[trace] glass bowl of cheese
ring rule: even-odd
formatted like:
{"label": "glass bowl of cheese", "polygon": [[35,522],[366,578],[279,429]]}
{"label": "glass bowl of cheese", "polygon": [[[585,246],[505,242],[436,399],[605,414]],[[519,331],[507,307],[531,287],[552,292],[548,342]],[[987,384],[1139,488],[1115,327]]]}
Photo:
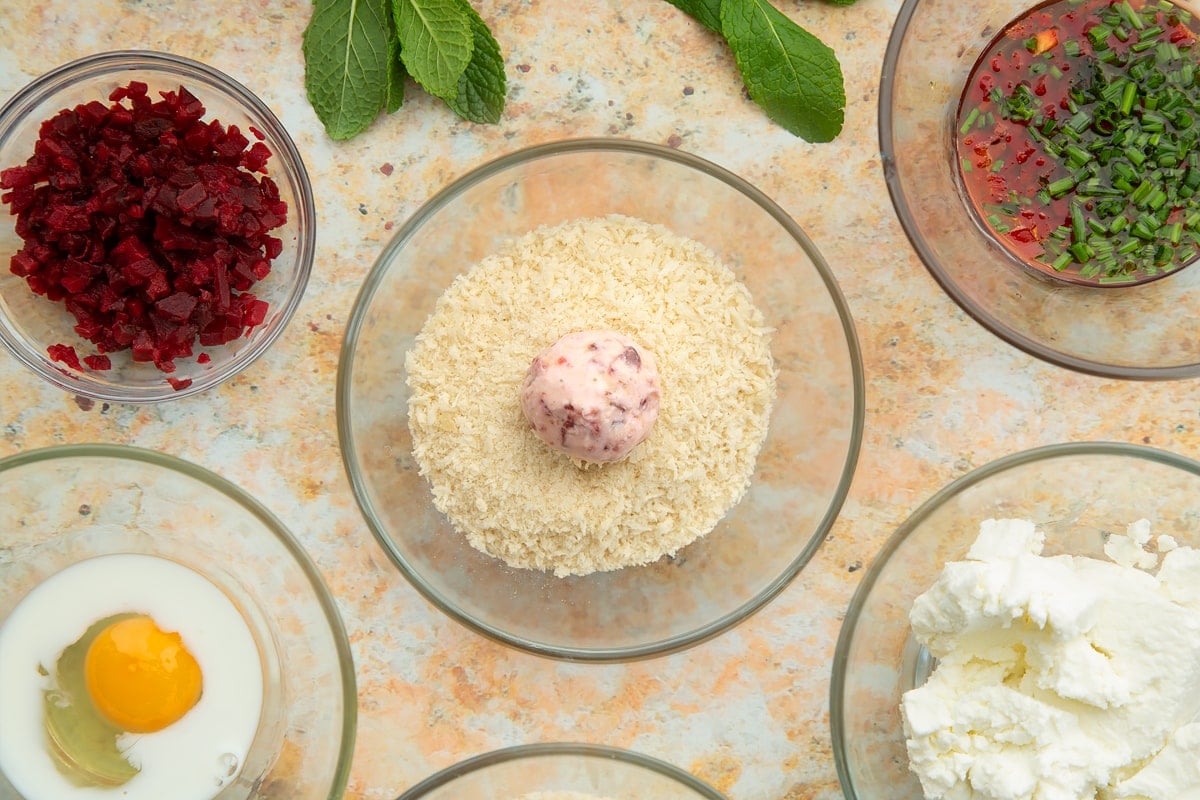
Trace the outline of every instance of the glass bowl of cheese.
{"label": "glass bowl of cheese", "polygon": [[1180,797],[1195,786],[1196,748],[1200,741],[1200,548],[1200,474],[1200,463],[1150,446],[1076,441],[1012,454],[962,476],[929,499],[892,535],[865,574],[847,612],[834,657],[830,702],[834,757],[847,800],[921,800],[932,797]]}

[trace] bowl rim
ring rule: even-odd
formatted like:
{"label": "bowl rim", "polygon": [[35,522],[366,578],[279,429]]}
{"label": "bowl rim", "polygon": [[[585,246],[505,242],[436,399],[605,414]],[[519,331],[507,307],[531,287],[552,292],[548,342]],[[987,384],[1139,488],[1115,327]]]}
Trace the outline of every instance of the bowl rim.
{"label": "bowl rim", "polygon": [[671,779],[693,790],[708,800],[726,800],[725,796],[704,781],[679,767],[661,759],[634,751],[609,745],[575,742],[542,742],[504,747],[467,758],[444,768],[402,792],[395,800],[420,800],[432,791],[447,785],[459,777],[489,766],[539,756],[580,756],[621,762],[644,768]]}
{"label": "bowl rim", "polygon": [[1005,455],[971,470],[948,483],[927,499],[908,516],[877,551],[873,561],[866,570],[847,607],[832,659],[829,695],[829,712],[831,741],[836,773],[846,800],[876,800],[861,796],[854,787],[845,740],[847,732],[844,724],[846,705],[845,693],[846,671],[850,650],[862,610],[890,557],[919,525],[949,499],[993,476],[1022,465],[1049,459],[1074,456],[1108,455],[1144,460],[1179,468],[1200,476],[1200,461],[1159,448],[1141,444],[1102,440],[1098,441],[1075,441],[1043,445]]}
{"label": "bowl rim", "polygon": [[342,734],[334,773],[330,777],[328,800],[341,800],[347,788],[357,731],[357,676],[346,629],[334,598],[315,564],[293,533],[264,505],[239,486],[204,467],[176,456],[131,445],[98,443],[79,443],[47,446],[0,457],[0,476],[10,470],[43,462],[103,458],[133,461],[177,473],[205,485],[230,498],[262,523],[287,550],[306,578],[323,613],[334,641],[342,684]]}
{"label": "bowl rim", "polygon": [[1200,353],[1191,364],[1160,367],[1150,366],[1117,366],[1077,356],[1050,347],[1012,327],[973,303],[942,268],[920,232],[899,175],[893,143],[893,86],[897,65],[907,31],[922,0],[904,0],[889,37],[882,64],[878,104],[877,125],[882,170],[893,207],[906,237],[929,273],[956,305],[986,330],[1024,353],[1049,363],[1078,372],[1103,377],[1138,380],[1172,380],[1200,376]]}
{"label": "bowl rim", "polygon": [[[797,222],[762,191],[729,170],[696,155],[655,143],[612,137],[582,137],[533,145],[505,154],[468,171],[428,199],[397,231],[378,257],[361,286],[346,327],[338,365],[336,397],[336,419],[343,465],[360,511],[373,536],[410,584],[436,608],[461,624],[490,639],[536,655],[572,661],[621,662],[661,656],[699,644],[741,623],[773,600],[809,562],[835,522],[847,498],[859,458],[865,422],[865,383],[861,351],[850,308],[827,262]],[[580,151],[608,151],[664,159],[698,170],[740,192],[773,218],[804,250],[823,282],[840,319],[849,354],[853,393],[851,433],[841,475],[827,509],[799,554],[763,589],[744,604],[697,628],[657,641],[618,647],[590,648],[547,644],[511,634],[461,611],[451,599],[436,591],[404,557],[372,513],[363,476],[357,474],[357,451],[349,418],[352,412],[351,390],[354,355],[366,312],[395,254],[448,200],[478,183],[517,164]]]}
{"label": "bowl rim", "polygon": [[[86,373],[65,372],[40,353],[34,357],[23,339],[13,339],[5,325],[0,325],[0,342],[18,361],[47,382],[63,390],[97,400],[133,404],[150,404],[179,399],[204,392],[234,377],[261,357],[286,329],[304,297],[315,259],[316,215],[311,179],[299,150],[285,126],[267,104],[241,82],[214,66],[177,54],[150,49],[127,49],[99,52],[63,63],[31,79],[0,106],[0,139],[4,138],[37,106],[71,83],[82,78],[139,70],[165,70],[173,74],[197,74],[221,86],[230,97],[260,119],[264,132],[276,144],[271,153],[279,167],[274,177],[291,174],[298,192],[288,211],[297,220],[295,271],[281,308],[271,307],[278,315],[278,322],[224,367],[194,379],[190,385],[177,390],[169,386],[167,372],[157,384],[134,390],[121,386],[114,389],[90,380]],[[7,209],[0,209],[7,216]]]}

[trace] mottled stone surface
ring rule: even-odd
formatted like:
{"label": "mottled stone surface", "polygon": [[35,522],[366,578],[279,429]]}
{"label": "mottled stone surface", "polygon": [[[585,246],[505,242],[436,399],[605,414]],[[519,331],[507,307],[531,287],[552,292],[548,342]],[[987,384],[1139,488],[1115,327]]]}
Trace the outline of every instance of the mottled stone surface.
{"label": "mottled stone surface", "polygon": [[[609,743],[668,759],[739,800],[834,800],[841,797],[830,746],[828,690],[832,656],[844,611],[864,571],[895,527],[939,486],[999,456],[1052,441],[1100,439],[1145,443],[1190,456],[1200,455],[1196,382],[1133,383],[1082,376],[1032,359],[983,330],[942,293],[912,251],[893,213],[881,172],[876,123],[879,71],[899,0],[861,0],[853,7],[783,0],[775,5],[837,49],[845,71],[848,100],[845,131],[833,144],[807,145],[776,126],[745,96],[730,54],[714,36],[663,0],[474,0],[506,52],[510,92],[507,114],[495,127],[470,125],[412,87],[406,107],[348,143],[328,140],[304,98],[300,40],[311,6],[296,0],[228,2],[147,0],[0,3],[0,27],[17,46],[0,49],[0,100],[55,64],[103,49],[157,48],[203,60],[241,80],[278,113],[297,141],[315,184],[319,225],[317,260],[305,299],[284,335],[261,360],[229,383],[200,396],[147,408],[80,401],[37,379],[7,353],[0,353],[0,456],[65,442],[125,442],[182,456],[235,481],[261,500],[295,532],[322,571],[342,610],[357,663],[359,727],[348,797],[386,799],[461,758],[505,745],[565,739]],[[830,536],[801,575],[772,603],[738,628],[682,654],[628,665],[595,666],[547,661],[497,645],[454,623],[423,600],[394,569],[362,521],[342,468],[335,424],[335,378],[342,333],[360,284],[391,232],[442,186],[485,161],[523,146],[568,137],[610,135],[677,146],[731,169],[762,189],[798,221],[832,265],[856,319],[867,375],[866,434],[851,494]]]}

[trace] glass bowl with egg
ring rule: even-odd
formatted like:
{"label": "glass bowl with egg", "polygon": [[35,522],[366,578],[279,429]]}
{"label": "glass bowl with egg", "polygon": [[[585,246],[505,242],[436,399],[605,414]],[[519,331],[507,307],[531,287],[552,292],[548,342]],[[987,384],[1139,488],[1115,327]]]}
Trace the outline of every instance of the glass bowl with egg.
{"label": "glass bowl with egg", "polygon": [[170,456],[125,446],[70,445],[32,451],[0,459],[0,640],[0,796],[37,800],[69,800],[73,797],[172,798],[179,800],[337,800],[345,791],[355,732],[356,702],[353,663],[338,611],[313,563],[277,518],[239,488],[205,470]]}
{"label": "glass bowl with egg", "polygon": [[583,139],[535,146],[481,165],[436,195],[399,229],[372,269],[356,301],[339,361],[337,416],[343,458],[356,497],[371,530],[406,578],[437,607],[477,631],[531,653],[578,660],[611,661],[657,655],[694,644],[733,626],[774,597],[806,564],[831,526],[846,496],[860,446],[864,408],[861,359],[851,316],[828,264],[794,221],[765,195],[734,174],[688,153],[651,144],[613,139]]}
{"label": "glass bowl with egg", "polygon": [[703,781],[673,765],[654,757],[611,746],[577,743],[539,743],[504,748],[470,758],[446,768],[404,792],[397,800],[449,800],[463,798],[478,800],[634,800],[639,797],[659,800],[723,800],[724,796]]}
{"label": "glass bowl with egg", "polygon": [[52,69],[7,98],[0,117],[0,343],[36,375],[76,395],[112,402],[150,403],[192,395],[214,387],[249,366],[277,339],[299,305],[311,270],[315,244],[314,202],[307,172],[292,139],[272,110],[240,82],[213,67],[173,54],[151,51],[111,51],[88,56]]}
{"label": "glass bowl with egg", "polygon": [[1200,743],[1200,614],[1200,462],[1146,446],[1103,442],[1077,442],[1045,446],[1007,456],[959,477],[920,506],[887,541],[865,573],[846,614],[833,660],[830,707],[834,757],[847,800],[923,800],[927,797],[1182,797],[1196,771],[1174,769],[1182,762],[1195,764],[1194,747]]}
{"label": "glass bowl with egg", "polygon": [[1192,0],[1060,0],[1038,4],[1027,0],[995,0],[967,5],[949,0],[906,0],[900,9],[884,58],[879,105],[879,133],[884,176],[900,221],[918,256],[944,290],[964,311],[1001,339],[1043,360],[1081,372],[1129,379],[1177,379],[1200,375],[1200,320],[1187,311],[1200,299],[1200,269],[1192,269],[1200,249],[1200,171],[1193,123],[1200,100],[1193,74],[1200,63],[1199,27]]}

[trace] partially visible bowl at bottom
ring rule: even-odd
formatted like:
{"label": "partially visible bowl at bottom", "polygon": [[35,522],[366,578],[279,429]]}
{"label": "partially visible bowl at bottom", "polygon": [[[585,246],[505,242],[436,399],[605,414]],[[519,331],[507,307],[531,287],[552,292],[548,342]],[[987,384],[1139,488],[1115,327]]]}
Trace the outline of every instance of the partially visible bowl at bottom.
{"label": "partially visible bowl at bottom", "polygon": [[609,746],[573,743],[546,743],[509,747],[464,760],[426,779],[402,794],[398,800],[723,800],[723,795],[699,779],[664,761],[634,752]]}

